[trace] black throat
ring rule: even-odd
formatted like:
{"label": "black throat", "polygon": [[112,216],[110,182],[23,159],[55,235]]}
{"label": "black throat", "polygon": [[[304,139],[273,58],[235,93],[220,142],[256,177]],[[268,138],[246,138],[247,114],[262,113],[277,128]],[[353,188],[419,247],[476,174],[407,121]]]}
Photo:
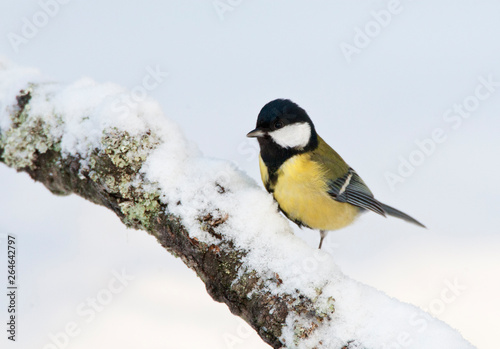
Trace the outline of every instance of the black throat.
{"label": "black throat", "polygon": [[318,137],[313,127],[311,130],[311,137],[308,144],[303,149],[291,148],[284,148],[274,142],[270,136],[261,137],[257,138],[260,146],[260,153],[263,161],[267,168],[269,177],[269,181],[265,188],[271,192],[277,179],[277,172],[284,162],[296,155],[315,150],[318,146]]}

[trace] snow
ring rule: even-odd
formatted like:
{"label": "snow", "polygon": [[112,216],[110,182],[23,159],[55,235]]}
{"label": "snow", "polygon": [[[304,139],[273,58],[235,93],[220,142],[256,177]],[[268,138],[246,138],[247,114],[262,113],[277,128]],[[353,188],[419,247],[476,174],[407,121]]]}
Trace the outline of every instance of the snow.
{"label": "snow", "polygon": [[0,126],[0,130],[5,130],[10,127],[11,121],[5,113],[7,112],[6,106],[15,104],[15,97],[21,89],[26,88],[28,82],[36,82],[40,75],[36,69],[21,68],[9,62],[3,57],[0,56],[0,70],[2,73],[2,79],[0,79],[0,105],[1,109]]}
{"label": "snow", "polygon": [[[229,217],[219,228],[218,232],[234,242],[235,247],[245,251],[244,264],[258,273],[263,280],[271,280],[277,273],[283,283],[266,282],[268,291],[274,294],[295,295],[297,291],[316,301],[317,311],[328,312],[331,306],[336,307],[331,320],[321,323],[311,336],[296,347],[309,348],[321,341],[317,348],[336,348],[353,340],[368,348],[473,348],[458,332],[414,306],[400,302],[368,286],[353,280],[343,274],[328,253],[314,249],[294,235],[289,223],[278,211],[277,204],[256,182],[232,164],[226,161],[204,157],[194,145],[186,140],[176,124],[164,116],[158,103],[148,98],[123,107],[122,103],[131,94],[125,89],[110,83],[101,84],[85,77],[69,85],[60,85],[40,76],[35,70],[22,68],[1,59],[0,68],[0,126],[2,133],[6,133],[11,125],[8,119],[9,107],[16,104],[15,97],[21,89],[28,89],[28,82],[35,83],[28,117],[46,122],[54,143],[60,140],[63,154],[81,156],[83,163],[93,149],[100,149],[103,135],[116,130],[127,132],[132,136],[138,137],[150,131],[160,144],[149,153],[141,171],[145,178],[160,187],[162,201],[167,204],[171,213],[179,216],[191,235],[209,244],[215,244],[219,242],[203,230],[198,219],[208,213]],[[290,313],[282,339],[290,345],[295,342],[298,328],[310,326],[309,319],[296,318]]]}
{"label": "snow", "polygon": [[[377,349],[394,348],[474,348],[458,332],[414,306],[400,302],[370,287],[345,276],[328,253],[310,247],[294,235],[287,220],[278,213],[277,205],[269,194],[265,192],[252,180],[232,165],[224,161],[197,156],[188,158],[173,156],[168,147],[164,145],[158,148],[149,156],[143,169],[148,179],[158,184],[165,196],[164,200],[169,203],[181,201],[182,205],[171,205],[171,211],[182,218],[191,235],[203,241],[216,244],[216,240],[201,229],[197,218],[208,212],[218,211],[222,215],[227,214],[229,218],[218,232],[233,241],[236,247],[249,251],[243,261],[249,268],[258,271],[263,279],[272,279],[276,272],[283,282],[280,286],[268,282],[267,290],[274,294],[284,294],[295,295],[297,290],[327,307],[330,298],[335,299],[335,312],[331,322],[320,326],[309,339],[300,344],[298,348],[311,348],[321,341],[324,348],[339,348],[354,339],[365,347]],[[303,320],[290,315],[282,337],[288,343],[294,343],[296,328]],[[217,183],[226,190],[222,193],[218,190]],[[323,290],[320,297],[317,289]]]}
{"label": "snow", "polygon": [[45,81],[35,69],[23,69],[5,59],[1,61],[0,71],[2,94],[0,98],[0,105],[4,106],[1,116],[0,128],[3,132],[9,129],[11,122],[8,116],[8,107],[16,104],[16,97],[20,90],[29,88],[28,82],[33,84],[44,83],[37,87],[31,92],[30,111],[30,117],[34,120],[40,119],[46,124],[54,140],[61,141],[61,151],[67,155],[79,155],[85,159],[91,150],[102,148],[101,139],[103,134],[112,130],[126,132],[131,136],[136,136],[145,133],[153,128],[158,128],[157,133],[169,140],[171,144],[181,145],[176,154],[180,154],[184,151],[193,151],[193,148],[189,148],[177,126],[164,119],[159,104],[150,98],[134,103],[130,103],[131,92],[115,84],[110,83],[98,84],[90,78],[83,78],[71,84],[66,85],[54,84],[45,78]]}

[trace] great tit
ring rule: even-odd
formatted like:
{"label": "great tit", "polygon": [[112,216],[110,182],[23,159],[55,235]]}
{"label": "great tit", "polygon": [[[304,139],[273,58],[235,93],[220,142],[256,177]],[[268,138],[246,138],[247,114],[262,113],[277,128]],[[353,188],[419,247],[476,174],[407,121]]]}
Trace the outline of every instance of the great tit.
{"label": "great tit", "polygon": [[247,137],[256,137],[260,146],[260,154],[259,161],[261,177],[265,187],[274,197],[283,213],[300,227],[304,226],[320,230],[319,250],[328,231],[340,229],[352,223],[363,211],[370,210],[383,216],[390,215],[424,227],[424,225],[408,215],[375,199],[371,191],[360,177],[316,132],[314,125],[306,111],[290,100],[284,99],[276,99],[265,105],[259,113],[256,128],[247,134]]}

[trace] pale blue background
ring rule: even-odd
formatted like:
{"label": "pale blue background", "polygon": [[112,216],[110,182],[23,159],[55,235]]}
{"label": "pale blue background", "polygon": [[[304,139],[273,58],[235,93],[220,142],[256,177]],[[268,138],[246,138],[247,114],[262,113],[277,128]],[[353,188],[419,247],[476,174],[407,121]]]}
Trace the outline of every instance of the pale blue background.
{"label": "pale blue background", "polygon": [[[170,76],[149,94],[161,103],[166,116],[178,122],[189,139],[197,143],[206,156],[229,159],[259,181],[255,142],[244,137],[254,126],[259,109],[271,99],[287,96],[308,110],[321,136],[356,169],[379,199],[410,213],[430,227],[425,231],[400,221],[367,214],[353,226],[329,235],[326,247],[346,274],[402,300],[424,308],[444,304],[437,316],[454,327],[479,348],[498,348],[500,215],[500,187],[498,183],[500,139],[500,89],[480,103],[476,111],[455,130],[441,118],[446,110],[474,93],[479,77],[491,75],[500,82],[500,4],[496,1],[401,1],[401,10],[349,64],[340,50],[341,42],[353,43],[356,27],[362,28],[373,19],[371,12],[387,9],[389,1],[232,1],[235,6],[220,19],[211,1],[73,1],[61,6],[45,26],[16,53],[8,40],[9,33],[21,33],[24,17],[30,19],[42,9],[37,1],[0,2],[0,53],[19,64],[36,67],[56,81],[71,82],[85,75],[101,82],[114,82],[132,89],[141,83],[148,66],[170,72]],[[17,234],[19,252],[19,341],[7,348],[42,348],[50,342],[48,335],[61,332],[70,321],[78,324],[81,332],[69,342],[68,348],[268,348],[255,334],[249,335],[225,305],[212,302],[194,273],[160,247],[153,238],[142,232],[125,229],[114,215],[77,197],[56,197],[24,175],[0,165],[0,234]],[[386,172],[396,173],[400,156],[407,158],[417,147],[414,142],[429,137],[436,128],[443,128],[448,138],[393,192],[384,178]],[[135,278],[89,324],[76,312],[78,305],[107,287],[113,271],[125,268]],[[466,288],[450,303],[441,302],[443,291],[449,296],[447,281],[455,280]],[[318,233],[297,229],[297,234],[315,247],[318,241]],[[5,238],[1,238],[0,268],[6,270]],[[6,297],[0,297],[0,321],[6,319]],[[3,290],[7,272],[0,271],[0,286]],[[4,348],[6,334],[1,331],[0,342]]]}

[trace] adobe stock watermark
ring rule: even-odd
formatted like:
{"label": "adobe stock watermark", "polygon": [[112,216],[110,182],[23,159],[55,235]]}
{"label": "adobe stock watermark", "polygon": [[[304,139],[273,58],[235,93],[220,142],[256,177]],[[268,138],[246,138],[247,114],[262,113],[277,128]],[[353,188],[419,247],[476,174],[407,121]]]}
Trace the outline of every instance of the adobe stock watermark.
{"label": "adobe stock watermark", "polygon": [[435,316],[443,314],[450,305],[458,299],[458,298],[467,288],[464,284],[460,283],[456,276],[451,282],[448,278],[444,280],[444,286],[441,290],[438,296],[429,301],[427,306],[422,310],[426,312],[417,312],[411,315],[408,321],[409,328],[413,331],[401,331],[393,341],[383,346],[382,349],[400,349],[408,347],[414,344],[415,339],[413,335],[417,334],[422,335],[428,327],[430,322],[435,321],[435,320],[431,315]]}
{"label": "adobe stock watermark", "polygon": [[69,347],[70,341],[82,333],[82,324],[89,324],[113,301],[118,294],[122,293],[129,284],[135,277],[128,274],[124,268],[119,272],[112,270],[112,276],[105,287],[101,289],[92,297],[87,298],[76,306],[76,310],[77,320],[67,322],[63,329],[54,333],[48,333],[49,342],[42,349],[61,349]]}
{"label": "adobe stock watermark", "polygon": [[212,4],[218,16],[221,21],[224,21],[227,12],[233,12],[236,8],[240,6],[243,1],[244,0],[216,0],[212,2]]}
{"label": "adobe stock watermark", "polygon": [[65,5],[72,1],[70,0],[39,0],[38,3],[39,9],[30,16],[21,18],[21,23],[22,21],[20,32],[9,32],[6,36],[11,46],[15,53],[19,53],[19,47],[28,43],[32,39],[37,36],[41,29],[45,28],[49,24],[50,20],[58,15],[61,9],[61,5]]}
{"label": "adobe stock watermark", "polygon": [[[334,255],[334,249],[337,249],[341,246],[333,240],[326,237],[323,243],[322,249],[315,249],[312,255],[302,259],[299,267],[300,271],[298,278],[303,279],[304,283],[308,281],[309,275],[315,275],[321,265],[330,260],[331,256]],[[316,230],[311,232],[317,234]],[[318,236],[319,239],[319,233]]]}
{"label": "adobe stock watermark", "polygon": [[459,103],[455,103],[442,114],[442,120],[450,126],[449,130],[439,127],[433,129],[428,137],[414,140],[415,148],[406,156],[399,155],[397,169],[394,171],[389,171],[385,172],[384,176],[391,191],[395,191],[397,185],[404,182],[415,173],[418,168],[425,164],[426,160],[434,154],[439,144],[445,143],[449,136],[450,130],[457,130],[463,125],[464,121],[471,117],[481,104],[492,96],[500,86],[500,81],[496,81],[491,73],[487,77],[481,76],[477,77],[479,82],[474,89],[473,93],[467,96]]}
{"label": "adobe stock watermark", "polygon": [[438,316],[444,313],[447,308],[451,303],[455,302],[458,297],[467,289],[466,285],[462,284],[456,276],[451,282],[448,278],[444,280],[444,286],[440,292],[438,297],[435,298],[430,301],[427,306],[422,309],[427,312],[428,312],[434,316]]}
{"label": "adobe stock watermark", "polygon": [[[348,63],[351,63],[353,59],[353,55],[357,55],[361,53],[363,49],[367,48],[383,31],[386,28],[391,24],[395,16],[399,15],[403,10],[404,8],[400,0],[389,0],[386,6],[386,8],[378,11],[370,11],[371,19],[361,27],[354,27],[354,35],[350,44],[344,41],[339,44],[340,49]],[[409,2],[413,0],[405,0]]]}
{"label": "adobe stock watermark", "polygon": [[162,71],[158,64],[156,67],[146,66],[146,73],[143,77],[141,83],[132,88],[129,93],[120,94],[112,103],[112,110],[113,112],[123,116],[127,115],[131,109],[136,108],[138,104],[146,100],[148,96],[148,93],[159,87],[170,74],[168,72]]}
{"label": "adobe stock watermark", "polygon": [[239,323],[234,332],[230,333],[227,332],[223,334],[223,338],[227,349],[236,349],[246,341],[251,336],[254,331],[249,325],[239,318],[238,320]]}
{"label": "adobe stock watermark", "polygon": [[238,145],[236,149],[237,149],[237,153],[240,155],[245,156],[245,161],[256,161],[258,158],[260,151],[259,145],[258,142],[253,139],[251,139],[247,138],[240,143]]}

